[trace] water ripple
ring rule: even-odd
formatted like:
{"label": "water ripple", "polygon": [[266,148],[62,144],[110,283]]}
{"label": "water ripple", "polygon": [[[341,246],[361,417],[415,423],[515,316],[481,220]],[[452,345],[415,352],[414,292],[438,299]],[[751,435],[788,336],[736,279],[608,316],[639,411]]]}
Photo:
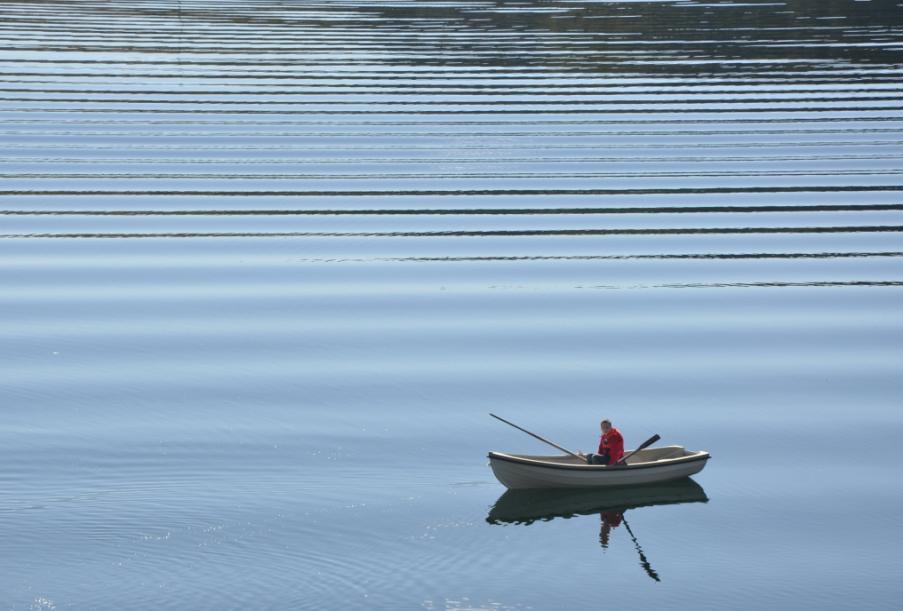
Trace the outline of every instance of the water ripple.
{"label": "water ripple", "polygon": [[[796,2],[396,0],[103,0],[8,0],[0,4],[0,384],[4,414],[0,429],[0,588],[6,608],[534,609],[587,607],[606,583],[606,603],[622,607],[663,606],[618,530],[602,556],[598,518],[545,522],[541,528],[483,528],[492,487],[449,484],[488,481],[478,420],[488,404],[595,419],[599,403],[720,445],[708,506],[630,518],[675,607],[732,608],[754,600],[776,608],[843,605],[880,608],[897,599],[898,518],[873,500],[890,497],[892,432],[899,427],[900,291],[903,286],[903,78],[900,71],[903,14],[893,2]],[[840,438],[863,449],[850,460],[802,468],[834,452]],[[777,449],[785,459],[781,473],[750,467],[748,459]],[[855,404],[857,428],[828,429],[846,418]],[[870,524],[849,520],[868,498]]]}

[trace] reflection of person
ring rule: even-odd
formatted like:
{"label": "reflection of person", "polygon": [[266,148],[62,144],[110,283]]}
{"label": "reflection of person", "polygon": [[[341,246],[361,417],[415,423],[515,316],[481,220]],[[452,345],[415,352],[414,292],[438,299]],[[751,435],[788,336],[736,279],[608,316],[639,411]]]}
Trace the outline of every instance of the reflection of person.
{"label": "reflection of person", "polygon": [[609,543],[610,530],[620,525],[623,518],[623,511],[611,511],[609,512],[603,512],[600,514],[601,520],[600,543],[603,548],[607,548]]}
{"label": "reflection of person", "polygon": [[606,419],[601,421],[601,429],[602,433],[597,453],[593,453],[586,455],[587,463],[595,465],[614,465],[624,456],[624,440],[619,430],[613,427],[610,421]]}

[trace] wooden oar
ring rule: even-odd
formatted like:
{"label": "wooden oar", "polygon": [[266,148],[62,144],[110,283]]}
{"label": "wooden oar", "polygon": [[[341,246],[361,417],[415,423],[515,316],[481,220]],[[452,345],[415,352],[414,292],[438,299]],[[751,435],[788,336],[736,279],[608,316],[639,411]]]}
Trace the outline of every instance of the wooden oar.
{"label": "wooden oar", "polygon": [[564,448],[548,440],[525,429],[509,421],[494,414],[490,413],[489,415],[543,442],[578,459],[583,462],[588,462],[587,458],[579,455]]}
{"label": "wooden oar", "polygon": [[643,443],[637,448],[624,456],[616,463],[617,465],[626,464],[626,460],[632,455],[660,440],[660,437],[657,433]]}

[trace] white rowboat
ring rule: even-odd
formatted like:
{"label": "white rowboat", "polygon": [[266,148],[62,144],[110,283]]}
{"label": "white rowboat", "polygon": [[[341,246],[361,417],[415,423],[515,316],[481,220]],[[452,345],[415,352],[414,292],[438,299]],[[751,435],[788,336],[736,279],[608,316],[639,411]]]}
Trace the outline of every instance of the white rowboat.
{"label": "white rowboat", "polygon": [[659,448],[639,450],[628,459],[626,465],[615,466],[590,465],[571,455],[545,456],[525,455],[490,452],[488,456],[491,467],[497,479],[509,489],[601,487],[643,485],[681,479],[697,473],[703,469],[711,454],[705,451],[689,451],[681,446],[666,446]]}

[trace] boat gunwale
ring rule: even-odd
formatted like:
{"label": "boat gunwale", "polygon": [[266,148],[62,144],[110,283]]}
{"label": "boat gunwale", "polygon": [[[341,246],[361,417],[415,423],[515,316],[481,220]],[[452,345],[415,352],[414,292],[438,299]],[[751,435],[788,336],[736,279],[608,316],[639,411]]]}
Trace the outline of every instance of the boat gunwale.
{"label": "boat gunwale", "polygon": [[607,465],[579,465],[559,464],[531,459],[490,451],[487,457],[491,460],[498,460],[531,467],[551,469],[589,471],[602,473],[607,472],[619,472],[642,469],[657,468],[708,460],[712,456],[706,451],[698,451],[692,455],[680,457],[663,459],[649,463],[629,464],[612,468]]}

